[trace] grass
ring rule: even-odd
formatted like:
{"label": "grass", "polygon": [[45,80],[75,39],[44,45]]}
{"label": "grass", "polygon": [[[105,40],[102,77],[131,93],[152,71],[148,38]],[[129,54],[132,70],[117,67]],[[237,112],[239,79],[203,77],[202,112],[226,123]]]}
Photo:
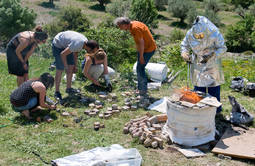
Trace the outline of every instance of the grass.
{"label": "grass", "polygon": [[[16,80],[15,76],[9,75],[7,69],[6,61],[4,56],[0,56],[0,93],[1,91],[0,102],[0,165],[18,165],[25,166],[44,165],[40,159],[31,152],[39,153],[42,158],[48,161],[100,146],[108,146],[112,144],[120,144],[127,148],[137,148],[141,154],[143,159],[143,166],[167,166],[172,165],[181,166],[186,165],[190,166],[205,165],[232,165],[236,166],[253,165],[255,162],[235,159],[233,160],[221,160],[211,153],[207,153],[206,157],[191,159],[187,159],[179,153],[172,150],[167,146],[162,150],[146,148],[142,145],[138,144],[137,140],[133,140],[131,136],[122,134],[123,125],[134,117],[145,115],[147,111],[140,109],[136,111],[131,111],[123,112],[107,120],[103,120],[98,118],[89,118],[82,113],[89,108],[85,106],[69,107],[65,107],[59,106],[60,109],[76,113],[78,117],[83,115],[86,120],[82,121],[83,127],[73,122],[75,117],[63,117],[58,113],[52,110],[51,115],[56,117],[55,121],[49,124],[28,122],[17,113],[12,110],[9,100],[9,96],[12,90],[16,89]],[[226,82],[222,87],[222,91],[221,95],[223,106],[223,115],[229,115],[231,108],[227,96],[232,95],[249,111],[254,115],[254,99],[239,92],[233,92],[229,87],[232,76],[237,76],[241,75],[250,80],[255,82],[254,73],[255,69],[254,60],[250,61],[244,60],[224,59],[223,66]],[[49,64],[54,60],[48,59],[33,55],[30,60],[31,68],[29,73],[30,77],[37,77],[44,72],[49,72],[54,75],[56,71],[48,71]],[[159,98],[165,96],[170,96],[174,89],[182,87],[186,85],[186,68],[175,81],[170,85],[164,84],[159,91],[155,91],[150,94],[154,97]],[[79,0],[78,2],[72,1],[75,4],[80,3],[84,12],[92,19],[94,24],[101,22],[105,12],[100,10],[93,10],[98,2],[87,0]],[[167,37],[174,28],[170,25],[179,19],[172,17],[167,11],[161,11],[160,25],[158,33]],[[241,18],[230,12],[221,12],[219,15],[225,25],[233,24]],[[73,85],[77,88],[81,88],[83,95],[98,98],[96,94],[86,91],[85,87],[90,83],[85,81],[76,80]],[[48,8],[41,12],[41,6],[36,6],[38,14],[42,13],[54,16],[59,12]],[[104,123],[107,128],[97,131],[93,131],[93,124],[96,120]],[[118,82],[114,87],[114,93],[118,94],[119,106],[123,104],[120,87]],[[71,2],[67,0],[54,1],[55,6],[60,8]],[[62,81],[61,90],[65,98],[65,83]],[[53,99],[54,89],[48,91],[48,95]],[[31,8],[35,8],[32,3],[23,2],[29,4]],[[111,103],[105,102],[107,108]],[[70,127],[63,127],[63,123],[69,126]],[[202,7],[200,2],[197,2],[199,7]],[[158,113],[151,111],[152,115]]]}
{"label": "grass", "polygon": [[[216,165],[217,162],[223,165],[251,165],[247,162],[242,160],[222,160],[209,153],[204,158],[187,159],[177,152],[172,151],[167,146],[162,150],[146,148],[139,144],[137,140],[133,140],[130,135],[123,135],[122,130],[124,124],[133,118],[144,115],[147,111],[140,109],[136,111],[130,111],[122,112],[118,115],[116,115],[108,120],[102,120],[97,117],[93,118],[89,118],[82,113],[89,108],[85,106],[79,107],[67,107],[59,106],[60,109],[72,112],[78,116],[83,116],[85,120],[82,121],[82,125],[74,123],[74,117],[64,117],[52,110],[51,115],[57,118],[51,123],[39,123],[29,122],[24,119],[17,113],[11,109],[9,101],[9,95],[16,87],[16,78],[8,74],[5,57],[1,56],[0,61],[0,81],[1,85],[0,110],[0,125],[7,125],[0,127],[0,165],[43,165],[42,161],[31,152],[39,153],[43,159],[47,161],[77,153],[100,146],[108,146],[112,144],[119,144],[127,148],[137,148],[143,157],[143,166],[193,165]],[[251,102],[254,99],[237,92],[232,92],[228,87],[230,79],[226,78],[226,85],[223,86],[222,95],[223,108],[224,108],[223,114],[229,114],[231,108],[226,95],[232,95],[236,97],[238,101],[246,107],[248,111],[254,113],[253,109],[255,104]],[[44,72],[48,72],[49,65],[53,59],[47,59],[33,55],[30,61],[31,66],[30,73],[30,77],[37,77]],[[175,88],[178,88],[186,85],[186,71],[183,71],[180,76],[173,83],[170,87],[166,84],[158,91],[151,92],[151,96],[157,97],[170,96]],[[235,76],[239,73],[230,73],[229,68],[235,68],[241,64],[235,63],[231,59],[223,60],[225,77]],[[90,83],[77,80],[73,83],[76,88],[81,88],[83,95],[98,98],[97,94],[89,92],[83,88]],[[119,83],[114,85],[114,91],[117,95],[119,100],[118,104],[123,105],[123,99],[120,88]],[[98,121],[105,123],[106,128],[98,131],[93,131],[93,122]],[[242,66],[246,71],[250,71],[254,70],[253,61],[246,65]],[[53,97],[54,88],[48,92],[49,97]],[[65,84],[66,83],[62,82],[61,90],[64,95]],[[105,101],[105,108],[111,104]],[[70,127],[63,127],[63,123],[69,126]],[[159,114],[153,111],[149,112],[153,114]],[[50,73],[54,75],[54,70]]]}

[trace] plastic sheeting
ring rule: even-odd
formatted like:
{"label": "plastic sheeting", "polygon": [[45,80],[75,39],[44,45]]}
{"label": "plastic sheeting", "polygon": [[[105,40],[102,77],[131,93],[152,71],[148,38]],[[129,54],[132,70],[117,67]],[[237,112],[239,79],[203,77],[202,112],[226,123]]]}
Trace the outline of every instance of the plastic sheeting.
{"label": "plastic sheeting", "polygon": [[[160,82],[164,81],[167,77],[168,68],[166,64],[154,63],[148,63],[145,68],[148,75],[151,80],[155,82]],[[133,67],[133,71],[136,75],[136,70],[137,62],[136,62]]]}
{"label": "plastic sheeting", "polygon": [[166,113],[168,108],[167,105],[167,101],[168,101],[167,97],[165,97],[161,99],[156,101],[149,106],[148,109],[150,110],[154,110],[162,113]]}
{"label": "plastic sheeting", "polygon": [[129,149],[126,149],[121,146],[117,144],[115,144],[108,147],[99,147],[73,155],[53,160],[53,163],[55,163],[55,165],[62,166],[140,166],[141,164],[142,158],[140,154],[137,149],[133,148]]}

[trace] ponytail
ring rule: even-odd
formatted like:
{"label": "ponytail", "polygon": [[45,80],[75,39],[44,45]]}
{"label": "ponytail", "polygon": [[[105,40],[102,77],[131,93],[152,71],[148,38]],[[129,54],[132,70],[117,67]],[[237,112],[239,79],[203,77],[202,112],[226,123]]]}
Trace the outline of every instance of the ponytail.
{"label": "ponytail", "polygon": [[42,41],[47,39],[48,37],[48,36],[47,32],[43,31],[41,26],[36,26],[35,31],[35,33],[34,38],[39,40]]}

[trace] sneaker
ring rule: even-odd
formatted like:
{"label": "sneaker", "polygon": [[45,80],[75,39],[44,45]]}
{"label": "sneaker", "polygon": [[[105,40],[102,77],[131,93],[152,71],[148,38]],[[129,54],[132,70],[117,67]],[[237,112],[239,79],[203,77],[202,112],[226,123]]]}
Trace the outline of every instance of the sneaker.
{"label": "sneaker", "polygon": [[58,91],[56,91],[54,95],[55,98],[61,100],[62,100],[62,96],[60,92]]}
{"label": "sneaker", "polygon": [[68,88],[67,90],[66,88],[66,93],[80,93],[80,90],[72,88]]}

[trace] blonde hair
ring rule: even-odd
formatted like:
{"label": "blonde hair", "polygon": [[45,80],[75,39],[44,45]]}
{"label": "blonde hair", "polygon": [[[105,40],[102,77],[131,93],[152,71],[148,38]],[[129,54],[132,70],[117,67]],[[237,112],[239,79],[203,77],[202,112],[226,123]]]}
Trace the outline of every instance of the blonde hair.
{"label": "blonde hair", "polygon": [[104,50],[100,48],[101,49],[98,49],[94,55],[94,59],[95,58],[98,60],[104,60],[104,59],[106,56],[106,54]]}

